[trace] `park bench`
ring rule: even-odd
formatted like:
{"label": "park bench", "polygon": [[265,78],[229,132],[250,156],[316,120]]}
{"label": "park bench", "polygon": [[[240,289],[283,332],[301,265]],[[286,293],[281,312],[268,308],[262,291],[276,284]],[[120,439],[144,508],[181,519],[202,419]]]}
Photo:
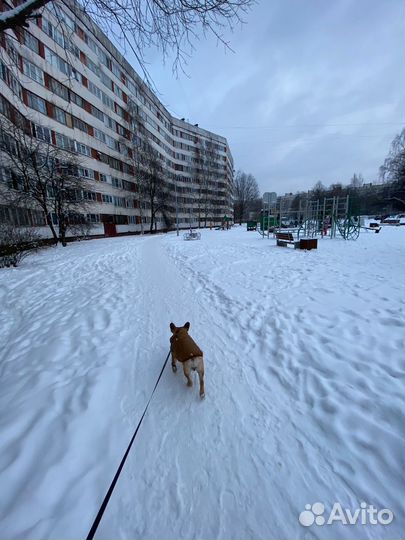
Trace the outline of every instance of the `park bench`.
{"label": "park bench", "polygon": [[277,240],[277,246],[286,247],[290,244],[294,245],[294,249],[299,248],[300,244],[300,240],[295,240],[292,233],[290,232],[277,232],[276,231],[275,236]]}
{"label": "park bench", "polygon": [[381,226],[377,223],[371,222],[368,227],[363,227],[367,230],[371,230],[375,232],[375,233],[379,233],[381,229]]}

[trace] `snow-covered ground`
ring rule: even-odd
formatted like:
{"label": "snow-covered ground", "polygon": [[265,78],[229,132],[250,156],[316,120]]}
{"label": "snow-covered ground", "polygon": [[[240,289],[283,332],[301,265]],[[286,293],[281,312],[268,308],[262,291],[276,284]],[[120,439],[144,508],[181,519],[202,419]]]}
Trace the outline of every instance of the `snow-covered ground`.
{"label": "snow-covered ground", "polygon": [[[201,241],[185,242],[175,234],[95,240],[47,250],[24,261],[20,268],[0,270],[0,486],[0,538],[83,538],[87,533],[144,408],[168,351],[171,321],[178,325],[191,321],[190,333],[204,351],[206,371],[206,400],[199,401],[197,388],[187,389],[181,369],[174,375],[168,364],[97,533],[97,538],[230,538],[404,538],[405,495],[405,362],[405,228],[385,228],[378,234],[363,232],[357,242],[325,239],[318,240],[319,250],[306,252],[275,246],[275,241],[237,227],[229,231],[202,231]],[[395,516],[391,525],[343,524],[302,526],[297,519],[308,503],[323,502],[326,518],[335,502],[355,512],[362,502],[392,511]]]}

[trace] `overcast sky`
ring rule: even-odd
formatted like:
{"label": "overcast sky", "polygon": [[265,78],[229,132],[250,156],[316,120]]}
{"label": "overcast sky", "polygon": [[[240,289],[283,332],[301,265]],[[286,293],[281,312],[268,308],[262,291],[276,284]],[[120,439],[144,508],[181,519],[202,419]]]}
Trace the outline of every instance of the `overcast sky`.
{"label": "overcast sky", "polygon": [[195,42],[196,49],[186,66],[187,76],[180,74],[177,80],[172,74],[170,60],[164,67],[158,54],[151,56],[150,73],[160,93],[159,97],[171,113],[227,137],[235,162],[235,168],[250,172],[257,178],[261,191],[275,191],[279,194],[310,189],[318,179],[328,185],[334,182],[348,183],[353,173],[362,173],[366,181],[375,181],[392,139],[405,126],[405,30],[404,0],[260,0],[245,17],[246,25],[228,36],[235,53],[227,51],[213,39]]}

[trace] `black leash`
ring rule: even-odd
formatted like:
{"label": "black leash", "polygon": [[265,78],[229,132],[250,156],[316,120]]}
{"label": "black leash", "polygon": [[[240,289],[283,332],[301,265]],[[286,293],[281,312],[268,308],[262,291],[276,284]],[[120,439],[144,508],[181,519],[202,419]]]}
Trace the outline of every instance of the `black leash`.
{"label": "black leash", "polygon": [[146,413],[155,391],[161,378],[165,368],[170,355],[170,351],[169,351],[159,376],[149,399],[142,415],[139,421],[131,440],[108,490],[91,528],[87,536],[87,540],[92,540],[95,534],[116,484],[136,436],[138,432]]}

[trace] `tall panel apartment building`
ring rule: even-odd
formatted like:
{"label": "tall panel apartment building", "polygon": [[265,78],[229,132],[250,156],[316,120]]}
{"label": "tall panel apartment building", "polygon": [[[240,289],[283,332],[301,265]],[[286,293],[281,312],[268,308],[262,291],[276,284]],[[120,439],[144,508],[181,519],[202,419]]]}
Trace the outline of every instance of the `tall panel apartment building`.
{"label": "tall panel apartment building", "polygon": [[[94,224],[91,234],[140,232],[143,220],[146,231],[150,218],[147,201],[139,202],[136,174],[130,165],[132,131],[134,127],[132,112],[136,110],[148,139],[164,163],[168,194],[165,211],[158,215],[157,229],[174,228],[176,217],[181,228],[219,224],[225,215],[233,217],[232,196],[233,161],[227,141],[224,137],[172,116],[98,27],[75,3],[58,1],[47,4],[40,17],[27,28],[1,35],[0,74],[0,113],[10,117],[10,111],[17,109],[31,122],[33,135],[80,156],[79,173],[88,180],[91,192],[85,192],[91,208],[86,210],[86,217]],[[13,221],[17,225],[45,226],[44,215],[37,209],[13,211],[1,202],[0,219]],[[0,181],[3,189],[12,185],[14,171],[6,167],[0,162]]]}

